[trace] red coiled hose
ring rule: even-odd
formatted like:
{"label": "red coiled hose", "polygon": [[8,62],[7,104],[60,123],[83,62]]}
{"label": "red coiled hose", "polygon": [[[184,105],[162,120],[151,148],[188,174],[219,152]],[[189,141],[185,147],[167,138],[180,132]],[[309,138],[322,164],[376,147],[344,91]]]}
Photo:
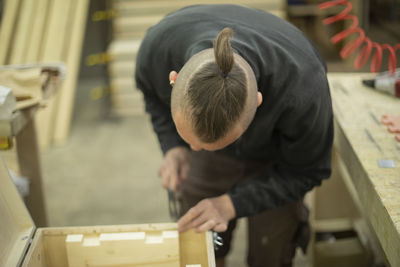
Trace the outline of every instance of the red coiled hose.
{"label": "red coiled hose", "polygon": [[351,41],[344,46],[341,51],[340,54],[342,58],[346,58],[352,54],[363,45],[362,49],[359,52],[354,62],[354,66],[356,69],[360,69],[366,64],[370,57],[373,50],[374,50],[371,63],[371,72],[378,72],[381,66],[383,51],[386,50],[389,52],[389,57],[388,68],[390,73],[394,74],[397,65],[396,58],[396,51],[400,49],[400,44],[393,46],[386,44],[381,44],[371,41],[365,34],[364,30],[358,27],[358,18],[349,14],[352,8],[352,4],[345,0],[335,0],[323,3],[319,5],[319,9],[324,9],[339,5],[347,6],[343,11],[336,15],[327,18],[323,20],[324,25],[328,25],[341,20],[352,20],[353,22],[351,26],[343,31],[333,36],[330,40],[335,44],[352,34],[357,33],[359,37]]}

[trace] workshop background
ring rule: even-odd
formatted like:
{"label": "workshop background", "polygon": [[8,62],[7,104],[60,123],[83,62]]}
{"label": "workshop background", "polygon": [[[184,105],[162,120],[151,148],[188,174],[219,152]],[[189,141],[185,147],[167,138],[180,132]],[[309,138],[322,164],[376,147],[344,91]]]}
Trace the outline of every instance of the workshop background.
{"label": "workshop background", "polygon": [[[133,77],[136,53],[147,28],[156,23],[166,14],[183,6],[199,3],[226,3],[230,1],[148,0],[85,0],[79,1],[43,0],[0,1],[1,20],[0,29],[0,65],[40,62],[65,62],[66,72],[61,88],[36,117],[37,135],[46,219],[42,226],[73,226],[130,224],[170,222],[167,193],[162,187],[157,172],[162,160],[162,155],[148,116],[145,112],[141,94],[135,87]],[[371,246],[365,245],[363,233],[375,240],[374,234],[365,225],[362,232],[354,229],[337,230],[343,219],[362,219],[358,210],[343,181],[334,177],[315,190],[308,199],[311,209],[312,223],[318,224],[318,219],[329,221],[334,225],[313,234],[313,241],[309,248],[309,256],[297,251],[295,267],[318,266],[390,266],[377,242]],[[339,55],[345,41],[334,45],[329,39],[336,33],[347,28],[350,22],[340,22],[330,25],[323,25],[322,20],[341,11],[343,7],[324,10],[318,9],[319,0],[243,0],[231,2],[268,11],[286,19],[298,27],[314,42],[326,61],[329,72],[369,72],[369,64],[356,71],[353,66],[355,54],[344,60]],[[361,27],[369,38],[380,43],[396,44],[400,42],[400,0],[353,0],[353,13],[359,18]],[[237,228],[232,251],[229,255],[228,267],[245,267],[246,243],[246,221],[241,219]],[[33,24],[46,25],[46,21],[53,26],[47,28],[47,45],[35,48],[40,57],[28,57],[34,45],[33,38],[36,32],[27,28]],[[1,151],[1,155],[10,169],[18,175],[20,171],[16,146]],[[384,56],[381,71],[387,69],[387,56]],[[25,42],[26,48],[18,47],[19,42]],[[7,26],[12,28],[8,34],[4,33]],[[8,43],[5,48],[5,35]],[[60,51],[54,49],[63,46]],[[21,53],[28,54],[22,58]]]}

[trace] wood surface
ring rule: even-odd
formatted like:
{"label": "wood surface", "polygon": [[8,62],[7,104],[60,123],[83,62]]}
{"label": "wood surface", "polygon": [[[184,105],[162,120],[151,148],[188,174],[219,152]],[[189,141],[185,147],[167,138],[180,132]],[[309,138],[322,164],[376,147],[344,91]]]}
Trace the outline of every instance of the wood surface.
{"label": "wood surface", "polygon": [[30,192],[26,199],[26,205],[37,227],[47,226],[47,215],[43,190],[41,166],[38,143],[37,142],[37,133],[36,131],[35,118],[29,120],[23,129],[16,135],[17,152],[21,175],[29,178],[30,182]]}
{"label": "wood surface", "polygon": [[[358,204],[366,218],[372,226],[391,266],[400,266],[400,256],[399,252],[400,244],[400,146],[393,136],[380,121],[382,115],[387,114],[400,115],[400,100],[389,95],[373,90],[362,85],[362,79],[373,78],[372,74],[336,73],[328,75],[330,83],[335,117],[335,146],[341,159],[341,168],[345,168],[346,176],[352,181],[346,181],[353,184],[354,188],[350,190],[359,199]],[[390,159],[395,163],[395,168],[380,168],[377,161],[381,159]]]}
{"label": "wood surface", "polygon": [[71,25],[71,33],[69,43],[65,52],[66,54],[66,63],[68,70],[68,74],[64,83],[64,88],[57,97],[57,112],[55,118],[53,140],[56,143],[60,144],[65,142],[68,136],[73,111],[75,95],[79,71],[79,67],[84,37],[86,21],[89,5],[89,0],[80,0],[75,2],[74,13],[74,19]]}
{"label": "wood surface", "polygon": [[20,0],[6,0],[4,6],[3,15],[0,27],[0,65],[4,65],[8,63],[9,50],[12,45],[13,38],[15,30],[17,23],[18,13],[20,4]]}
{"label": "wood surface", "polygon": [[17,18],[18,22],[17,26],[15,30],[15,34],[14,39],[12,43],[10,57],[8,64],[18,64],[25,63],[26,55],[30,45],[30,41],[32,32],[31,27],[36,15],[35,12],[35,1],[31,0],[22,0],[21,5],[20,11]]}
{"label": "wood surface", "polygon": [[0,266],[18,266],[22,261],[22,257],[29,244],[29,240],[33,235],[35,228],[27,210],[22,201],[3,161],[3,160],[0,154],[0,226]]}
{"label": "wood surface", "polygon": [[179,236],[177,230],[173,231],[169,231],[133,232],[100,234],[99,236],[88,235],[90,236],[81,235],[68,235],[66,239],[66,245],[69,267],[75,267],[106,266],[110,267],[117,266],[138,266],[171,267],[180,267],[179,248]]}
{"label": "wood surface", "polygon": [[[39,61],[48,62],[60,61],[65,62],[65,60],[68,47],[66,45],[70,37],[67,33],[70,33],[70,26],[74,19],[75,10],[73,8],[75,1],[54,0],[50,7],[46,30],[44,33],[43,46],[43,54]],[[46,108],[39,111],[37,117],[37,124],[39,143],[41,148],[46,149],[51,145],[57,109],[57,104],[55,99],[50,99],[47,104]],[[65,84],[64,82],[58,93],[58,94],[65,89]]]}
{"label": "wood surface", "polygon": [[[174,231],[178,228],[175,223],[161,223],[157,224],[118,225],[104,226],[69,227],[47,228],[39,228],[36,232],[31,248],[25,258],[22,267],[50,267],[54,266],[61,267],[68,267],[65,238],[69,235],[80,234],[86,236],[96,237],[103,233],[122,233],[139,231],[152,232],[166,231],[170,230]],[[210,232],[198,234],[192,231],[179,234],[180,262],[180,266],[184,267],[188,264],[202,264],[201,267],[215,267],[215,262],[212,238]]]}
{"label": "wood surface", "polygon": [[[231,4],[234,2],[227,0],[194,0],[190,1],[176,0],[171,1],[155,0],[150,1],[146,0],[137,0],[135,1],[113,1],[114,7],[117,11],[118,16],[131,15],[139,15],[147,13],[158,14],[166,14],[173,11],[188,5],[203,4]],[[235,1],[234,4],[239,4],[255,8],[267,10],[274,10],[283,8],[282,1],[270,0],[269,1],[263,0],[247,0],[243,1]]]}
{"label": "wood surface", "polygon": [[49,16],[49,12],[51,5],[51,0],[28,0],[35,3],[34,10],[34,18],[32,21],[32,25],[30,26],[31,36],[27,49],[26,53],[25,62],[38,62],[44,52],[42,45],[44,37],[44,33],[46,29],[48,21],[47,20]]}

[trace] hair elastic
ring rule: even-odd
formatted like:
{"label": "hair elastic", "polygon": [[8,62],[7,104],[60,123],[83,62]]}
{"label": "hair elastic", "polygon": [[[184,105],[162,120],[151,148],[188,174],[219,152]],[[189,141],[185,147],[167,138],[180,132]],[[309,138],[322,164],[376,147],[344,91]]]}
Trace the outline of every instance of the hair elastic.
{"label": "hair elastic", "polygon": [[225,79],[225,77],[226,79],[229,73],[226,73],[220,70],[220,73],[221,77]]}

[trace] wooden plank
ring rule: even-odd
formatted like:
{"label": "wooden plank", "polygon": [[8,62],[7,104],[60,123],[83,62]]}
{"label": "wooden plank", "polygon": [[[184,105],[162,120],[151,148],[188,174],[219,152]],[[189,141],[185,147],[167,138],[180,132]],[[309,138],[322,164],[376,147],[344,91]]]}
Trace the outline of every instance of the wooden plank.
{"label": "wooden plank", "polygon": [[[190,230],[180,235],[181,261],[181,267],[185,267],[185,265],[201,265],[201,267],[215,267],[214,250],[211,231],[203,234],[196,233],[192,230]],[[204,256],[207,255],[207,257]]]}
{"label": "wooden plank", "polygon": [[[38,229],[32,244],[41,244],[44,248],[45,254],[41,254],[40,257],[47,263],[46,267],[52,266],[63,267],[68,267],[66,248],[66,244],[65,242],[67,235],[77,234],[81,234],[89,236],[96,236],[102,233],[113,233],[117,232],[120,233],[138,231],[153,231],[176,230],[177,228],[176,223],[159,223],[155,224],[146,224],[124,225],[96,226],[74,227],[41,228]],[[23,267],[39,267],[31,264],[38,255],[32,249],[27,255],[24,262]],[[37,242],[37,238],[42,239]]]}
{"label": "wooden plank", "polygon": [[118,17],[114,19],[113,24],[113,28],[114,32],[113,33],[117,35],[120,33],[130,33],[135,36],[140,36],[144,35],[148,28],[158,23],[164,16],[165,15],[147,15],[149,16],[131,17]]}
{"label": "wooden plank", "polygon": [[15,29],[17,24],[18,12],[20,4],[20,0],[9,0],[5,2],[5,7],[3,13],[2,21],[0,27],[0,65],[4,65],[8,63],[9,50],[11,46]]}
{"label": "wooden plank", "polygon": [[[73,1],[55,0],[54,1],[50,8],[47,26],[44,35],[42,55],[40,57],[40,61],[65,61],[65,48],[69,37],[64,33],[68,32],[73,21],[75,12],[72,8]],[[38,124],[37,127],[39,134],[38,133],[40,148],[47,149],[51,143],[53,133],[54,117],[54,113],[56,109],[56,103],[54,99],[50,99],[46,108],[43,109],[38,112],[36,120]],[[58,93],[59,94],[66,87],[64,82]]]}
{"label": "wooden plank", "polygon": [[69,265],[74,267],[97,266],[143,266],[180,267],[179,250],[179,236],[177,230],[171,231],[144,232],[104,233],[98,235],[92,235],[86,236],[81,234],[77,235],[68,235],[66,239],[66,244],[68,260]]}
{"label": "wooden plank", "polygon": [[[164,231],[176,231],[177,227],[175,223],[159,223],[155,224],[118,225],[102,226],[72,227],[44,228],[38,228],[32,244],[32,248],[28,253],[22,267],[46,267],[51,266],[64,267],[68,267],[66,240],[67,235],[75,235],[80,234],[87,237],[98,237],[102,234],[111,233],[119,233],[138,232],[143,231],[147,233],[154,234]],[[192,265],[201,264],[202,267],[215,267],[215,261],[213,244],[211,232],[197,234],[193,231],[188,231],[179,235],[179,242],[180,266]]]}
{"label": "wooden plank", "polygon": [[34,235],[34,224],[17,191],[1,156],[0,157],[0,226],[0,266],[18,266],[22,259],[24,253],[29,244],[29,239]]}
{"label": "wooden plank", "polygon": [[[166,1],[159,0],[155,1],[142,1],[113,1],[116,3],[113,3],[114,7],[120,15],[124,16],[126,14],[131,15],[154,14],[166,14],[186,6],[198,4],[232,4],[232,1],[226,0],[210,0],[184,1],[182,0]],[[243,5],[249,7],[267,10],[283,10],[283,5],[282,1],[274,0],[264,1],[266,0],[249,0],[243,1],[235,1],[235,4]]]}
{"label": "wooden plank", "polygon": [[20,12],[18,16],[18,24],[15,30],[15,36],[12,44],[10,57],[9,64],[17,64],[26,63],[25,59],[26,57],[27,51],[30,45],[30,40],[32,32],[32,26],[36,16],[35,7],[36,1],[30,0],[22,0],[21,5]]}
{"label": "wooden plank", "polygon": [[75,91],[76,91],[80,60],[85,30],[86,21],[88,13],[89,4],[89,0],[80,0],[76,2],[74,20],[72,26],[72,34],[70,38],[70,42],[67,49],[67,57],[66,62],[68,70],[68,74],[65,81],[65,86],[57,98],[58,108],[55,118],[54,134],[52,138],[55,143],[64,143],[68,135],[73,111]]}
{"label": "wooden plank", "polygon": [[49,0],[36,0],[35,3],[34,13],[35,17],[32,23],[31,36],[27,50],[25,62],[38,62],[40,58],[42,46],[44,38],[44,31],[45,33],[47,19],[50,17],[48,13],[51,7],[52,2]]}
{"label": "wooden plank", "polygon": [[141,41],[140,39],[117,39],[112,41],[108,49],[108,53],[109,53],[112,59],[112,61],[125,61],[123,62],[129,61],[131,62],[135,60],[136,56],[136,54],[138,51],[140,47]]}
{"label": "wooden plank", "polygon": [[[392,135],[387,131],[386,126],[380,123],[380,119],[383,114],[400,114],[400,106],[397,99],[363,86],[361,82],[362,78],[371,78],[373,75],[363,74],[341,74],[329,74],[336,123],[335,132],[335,144],[346,168],[356,191],[363,212],[372,226],[389,261],[392,266],[400,266],[400,255],[397,250],[400,246],[400,215],[398,211],[400,207],[400,155],[400,147]],[[380,168],[377,162],[381,159],[392,159],[396,167],[392,168]]]}
{"label": "wooden plank", "polygon": [[312,223],[313,231],[318,232],[337,232],[353,230],[353,220],[348,218],[340,218],[336,219],[333,219],[317,220]]}
{"label": "wooden plank", "polygon": [[117,60],[113,60],[115,61],[110,62],[108,66],[108,71],[111,78],[129,78],[133,80],[134,79],[135,67],[135,61],[131,60],[127,61]]}
{"label": "wooden plank", "polygon": [[47,226],[47,213],[44,199],[42,179],[39,149],[37,142],[37,133],[34,119],[31,119],[16,137],[18,159],[21,175],[29,178],[30,182],[30,194],[25,198],[25,202],[28,209],[36,226]]}

